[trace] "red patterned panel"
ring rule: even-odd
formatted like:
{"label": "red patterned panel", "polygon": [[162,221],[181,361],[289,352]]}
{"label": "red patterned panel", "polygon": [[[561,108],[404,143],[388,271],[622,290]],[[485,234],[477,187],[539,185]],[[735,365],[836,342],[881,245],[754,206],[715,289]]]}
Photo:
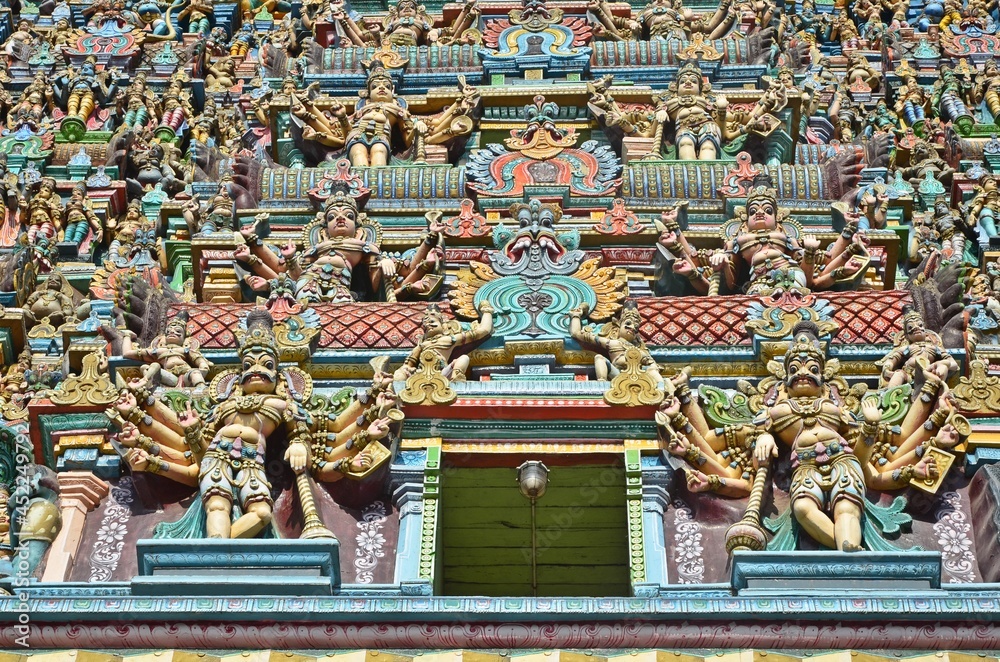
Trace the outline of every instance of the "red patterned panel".
{"label": "red patterned panel", "polygon": [[908,291],[892,290],[888,291],[849,292],[834,294],[821,294],[820,296],[830,301],[836,310],[834,317],[840,328],[834,340],[837,344],[891,344],[894,335],[902,329],[901,321],[904,306],[912,304],[912,299]]}
{"label": "red patterned panel", "polygon": [[755,298],[744,296],[722,297],[681,297],[641,298],[636,300],[643,321],[640,332],[647,344],[660,346],[669,345],[745,345],[751,342],[745,330],[746,305]]}
{"label": "red patterned panel", "polygon": [[[320,349],[412,348],[421,334],[421,321],[427,303],[353,303],[349,304],[319,304],[312,307],[319,315],[321,328]],[[203,304],[175,307],[169,317],[175,316],[177,310],[184,308],[189,311],[190,317],[188,328],[190,336],[196,339],[203,349],[232,348],[236,346],[235,330],[251,305],[247,304],[214,305]],[[438,304],[447,315],[450,310],[445,302]]]}
{"label": "red patterned panel", "polygon": [[236,341],[234,331],[238,326],[240,320],[252,306],[248,304],[234,304],[224,305],[203,304],[173,307],[168,316],[172,318],[178,310],[185,309],[189,312],[188,333],[190,338],[194,338],[203,349],[218,349],[236,347]]}

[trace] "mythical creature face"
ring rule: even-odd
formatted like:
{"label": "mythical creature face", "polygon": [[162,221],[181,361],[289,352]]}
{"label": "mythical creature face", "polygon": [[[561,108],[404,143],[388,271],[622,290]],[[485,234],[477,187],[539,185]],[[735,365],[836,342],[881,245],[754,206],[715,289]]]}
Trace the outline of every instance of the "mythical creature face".
{"label": "mythical creature face", "polygon": [[619,327],[619,337],[627,341],[634,341],[638,335],[640,321],[637,315],[633,314],[626,314],[621,321]]}
{"label": "mythical creature face", "polygon": [[36,208],[31,214],[30,219],[31,225],[38,226],[47,223],[51,220],[45,210],[41,208]]}
{"label": "mythical creature face", "polygon": [[747,207],[747,221],[748,227],[752,230],[767,230],[776,228],[776,210],[773,201],[766,199],[750,201]]}
{"label": "mythical creature face", "polygon": [[242,371],[240,379],[240,385],[245,394],[271,394],[275,392],[277,380],[277,356],[263,349],[255,348],[244,353],[242,363]]}
{"label": "mythical creature face", "polygon": [[788,394],[792,397],[798,397],[807,396],[818,397],[822,392],[823,376],[823,366],[817,358],[809,354],[799,354],[790,358],[786,363],[786,376],[785,381]]}
{"label": "mythical creature face", "polygon": [[324,217],[327,225],[327,235],[330,237],[341,237],[345,238],[354,237],[357,232],[357,213],[355,209],[347,205],[341,205],[335,204],[327,207]]}

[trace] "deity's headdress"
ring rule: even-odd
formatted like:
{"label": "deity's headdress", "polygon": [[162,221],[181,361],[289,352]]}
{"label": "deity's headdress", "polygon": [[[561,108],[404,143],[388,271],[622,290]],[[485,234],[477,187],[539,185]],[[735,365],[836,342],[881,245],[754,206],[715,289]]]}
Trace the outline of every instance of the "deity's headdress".
{"label": "deity's headdress", "polygon": [[247,313],[245,331],[237,334],[239,342],[238,353],[241,358],[250,353],[266,352],[278,358],[277,344],[273,329],[274,322],[270,312],[262,308],[255,308]]}
{"label": "deity's headdress", "polygon": [[799,322],[794,326],[792,335],[793,339],[790,344],[784,358],[784,363],[786,370],[791,360],[795,358],[808,358],[819,362],[821,366],[825,365],[826,357],[819,340],[819,328],[814,322],[805,320]]}
{"label": "deity's headdress", "polygon": [[911,306],[904,306],[902,321],[904,325],[907,321],[923,324],[923,319],[918,310]]}
{"label": "deity's headdress", "polygon": [[630,320],[635,322],[637,325],[641,323],[641,319],[636,302],[629,300],[625,302],[620,314],[620,324],[624,324],[625,322]]}
{"label": "deity's headdress", "polygon": [[760,185],[752,187],[747,195],[746,204],[748,208],[752,202],[765,201],[771,202],[775,210],[777,210],[777,194],[776,190],[764,185]]}

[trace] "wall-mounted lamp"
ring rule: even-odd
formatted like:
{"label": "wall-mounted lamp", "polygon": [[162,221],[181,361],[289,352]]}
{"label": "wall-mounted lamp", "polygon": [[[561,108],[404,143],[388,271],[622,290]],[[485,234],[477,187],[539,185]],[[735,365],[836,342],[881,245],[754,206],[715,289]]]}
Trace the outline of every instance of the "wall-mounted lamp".
{"label": "wall-mounted lamp", "polygon": [[527,461],[518,467],[517,474],[520,491],[525,497],[533,501],[543,496],[545,492],[547,484],[549,469],[540,461]]}

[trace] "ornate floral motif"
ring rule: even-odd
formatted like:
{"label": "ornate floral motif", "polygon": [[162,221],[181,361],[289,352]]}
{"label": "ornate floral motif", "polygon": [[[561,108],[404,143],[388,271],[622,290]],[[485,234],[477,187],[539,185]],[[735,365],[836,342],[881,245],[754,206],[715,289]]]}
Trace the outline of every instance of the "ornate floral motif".
{"label": "ornate floral motif", "polygon": [[127,533],[129,521],[131,517],[131,505],[136,498],[131,478],[126,477],[121,479],[117,485],[111,488],[107,505],[90,554],[90,574],[89,581],[94,582],[110,581],[120,561],[125,544],[124,539]]}
{"label": "ornate floral motif", "polygon": [[949,583],[971,583],[977,581],[974,569],[976,560],[973,551],[973,543],[970,537],[971,527],[962,508],[962,496],[957,492],[952,491],[944,493],[941,499],[941,506],[936,513],[936,521],[933,528],[942,552],[944,573]]}
{"label": "ornate floral motif", "polygon": [[673,557],[678,573],[678,583],[685,584],[695,584],[704,582],[705,565],[703,551],[701,525],[695,520],[692,509],[681,499],[676,499],[671,503],[674,514],[674,548]]}
{"label": "ornate floral motif", "polygon": [[361,531],[356,537],[357,547],[355,553],[354,565],[356,570],[355,577],[355,582],[361,584],[370,584],[373,580],[373,572],[381,558],[385,557],[385,538],[381,531],[387,520],[387,514],[386,505],[381,501],[375,501],[364,508],[362,512],[362,519],[355,524]]}

